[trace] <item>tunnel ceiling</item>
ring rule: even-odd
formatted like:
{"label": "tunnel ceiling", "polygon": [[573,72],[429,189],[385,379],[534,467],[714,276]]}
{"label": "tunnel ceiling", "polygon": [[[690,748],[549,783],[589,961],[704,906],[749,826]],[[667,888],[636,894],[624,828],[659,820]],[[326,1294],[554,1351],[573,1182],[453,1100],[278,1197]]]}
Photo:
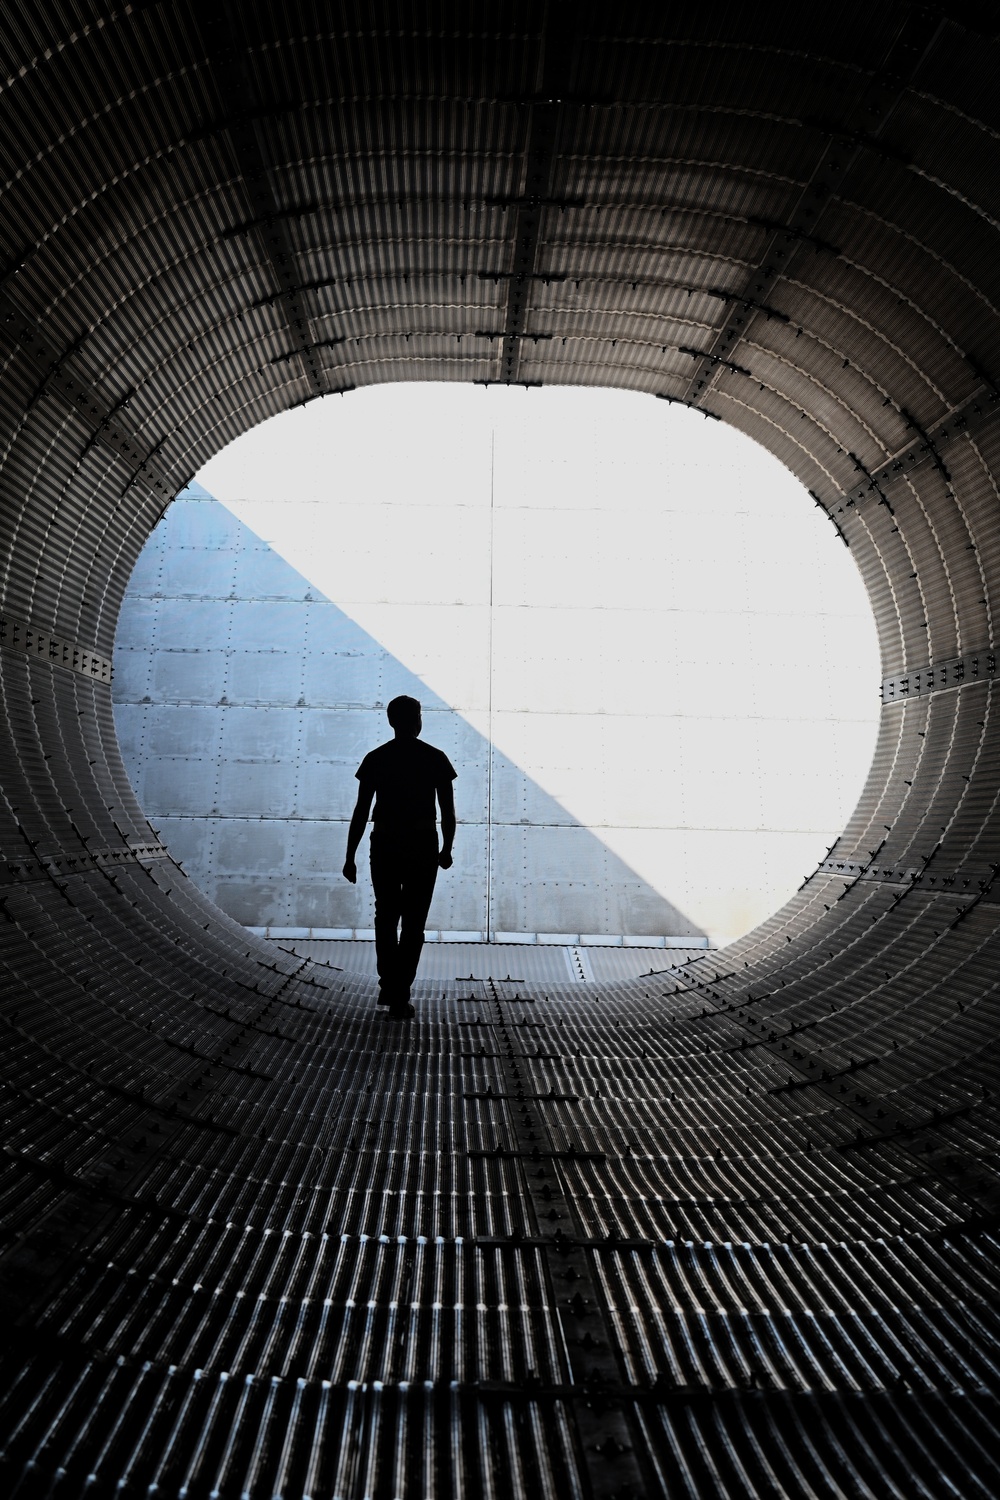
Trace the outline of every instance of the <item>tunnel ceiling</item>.
{"label": "tunnel ceiling", "polygon": [[[28,4],[3,21],[4,275],[2,594],[8,639],[107,679],[119,601],[144,537],[174,493],[227,441],[282,409],[385,380],[600,384],[687,405],[746,430],[792,468],[850,546],[867,584],[880,634],[887,700],[992,672],[997,348],[995,40],[985,10],[902,4],[842,9],[835,25],[802,6],[460,5],[436,7],[133,4],[118,11]],[[867,797],[839,855],[877,847],[904,801],[920,822],[912,776],[895,774],[905,715],[889,713]],[[53,801],[124,806],[130,797],[114,764],[115,799],[88,784]],[[67,756],[85,754],[78,728],[56,709]],[[76,837],[60,816],[46,836],[59,853]],[[949,822],[933,814],[920,840],[934,848]],[[823,693],[816,681],[789,683],[789,695]]]}
{"label": "tunnel ceiling", "polygon": [[[743,428],[789,464],[839,522],[856,488],[855,542],[881,624],[887,671],[989,644],[989,612],[976,555],[935,556],[974,519],[945,498],[949,485],[974,482],[956,457],[950,482],[939,427],[991,402],[997,359],[994,157],[997,122],[993,42],[935,6],[846,7],[834,25],[804,7],[467,6],[134,5],[116,12],[28,5],[6,19],[3,36],[5,401],[8,421],[6,535],[13,555],[3,597],[10,612],[108,653],[124,575],[156,513],[211,454],[246,428],[294,404],[386,380],[602,384],[687,403]],[[929,468],[912,535],[892,543],[876,510],[897,461]]]}
{"label": "tunnel ceiling", "polygon": [[[1000,382],[997,24],[993,7],[965,5],[169,4],[26,3],[0,15],[0,358],[0,692],[0,942],[10,1191],[0,1288],[24,1360],[0,1395],[21,1494],[109,1493],[395,1494],[392,1452],[419,1493],[579,1493],[996,1495],[996,1464],[997,978],[1000,761],[993,722]],[[141,545],[172,497],[219,447],[280,410],[384,381],[431,380],[615,386],[735,424],[785,461],[827,513],[866,579],[884,654],[882,732],[865,795],[839,842],[786,909],[732,948],[652,984],[571,998],[472,986],[492,1030],[459,1032],[461,986],[428,996],[418,1042],[373,1040],[366,986],[256,943],[193,890],[143,817],[121,767],[110,710],[110,659],[120,599]],[[339,1317],[366,1296],[383,1333],[417,1283],[411,1353],[379,1366],[371,1339],[313,1331],[310,1358],[240,1318],[324,1267],[351,1240],[361,1268],[327,1299]],[[428,1309],[463,1300],[495,1320],[449,1366]],[[571,1138],[507,1099],[581,1103],[591,1111]],[[283,1284],[266,1247],[263,1224],[298,1256]],[[825,691],[819,676],[788,683],[789,707]]]}

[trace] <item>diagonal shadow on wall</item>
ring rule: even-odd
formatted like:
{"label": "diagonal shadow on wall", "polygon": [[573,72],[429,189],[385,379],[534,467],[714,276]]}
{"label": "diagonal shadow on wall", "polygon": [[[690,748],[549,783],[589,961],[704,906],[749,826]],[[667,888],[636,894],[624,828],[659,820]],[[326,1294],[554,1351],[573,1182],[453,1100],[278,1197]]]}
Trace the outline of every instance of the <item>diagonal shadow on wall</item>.
{"label": "diagonal shadow on wall", "polygon": [[389,736],[383,705],[398,693],[410,693],[424,704],[424,738],[444,749],[457,769],[456,803],[460,825],[454,869],[438,882],[429,927],[454,934],[517,933],[702,936],[702,931],[501,751],[229,510],[194,483],[172,504],[140,555],[124,602],[115,649],[114,711],[126,766],[146,813],[197,884],[229,914],[246,925],[366,930],[374,925],[368,874],[353,888],[340,875],[358,763],[365,752]]}

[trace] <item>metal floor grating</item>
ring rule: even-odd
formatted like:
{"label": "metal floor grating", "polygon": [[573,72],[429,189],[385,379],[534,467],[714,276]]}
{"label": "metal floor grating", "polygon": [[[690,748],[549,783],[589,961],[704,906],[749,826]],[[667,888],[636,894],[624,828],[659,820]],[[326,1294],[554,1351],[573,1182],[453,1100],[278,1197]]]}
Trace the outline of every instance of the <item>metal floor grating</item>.
{"label": "metal floor grating", "polygon": [[[4,1172],[0,1186],[0,1493],[15,1500],[592,1500],[997,1500],[1000,1192],[1000,847],[996,629],[1000,599],[1000,338],[996,202],[1000,33],[989,5],[561,6],[486,0],[470,25],[467,6],[215,4],[19,0],[1,11],[5,263],[0,324],[0,1005]],[[864,576],[883,651],[883,713],[869,781],[847,828],[783,909],[738,943],[654,977],[609,972],[581,945],[572,977],[427,978],[411,1025],[396,1028],[374,1010],[372,981],[262,944],[206,902],[158,842],[121,765],[108,686],[116,624],[131,567],[171,497],[211,455],[254,425],[320,396],[424,379],[530,386],[590,385],[693,407],[765,444],[808,488]],[[754,691],[706,634],[689,658],[651,656],[647,680],[683,705],[687,672],[706,673],[736,712],[752,712]],[[228,698],[225,653],[193,602],[183,615],[201,702]],[[588,609],[602,597],[602,571],[569,577],[554,549],[533,559]],[[253,815],[268,801],[270,750],[265,734],[240,774]],[[788,725],[828,688],[820,665],[788,680]],[[637,565],[677,582],[652,528]],[[317,871],[313,920],[332,920]],[[280,639],[271,614],[259,629],[264,654]],[[628,747],[667,765],[668,744]]]}
{"label": "metal floor grating", "polygon": [[[670,973],[604,985],[420,980],[414,1022],[394,1025],[376,1009],[371,978],[327,969],[275,949],[273,969],[257,963],[204,989],[194,1032],[185,1006],[152,987],[130,1012],[103,1009],[89,988],[59,1002],[63,1031],[38,1046],[24,1023],[56,1003],[44,990],[4,1010],[18,1043],[19,1086],[7,1091],[7,1155],[21,1166],[21,1195],[9,1200],[4,1288],[12,1321],[0,1414],[8,1492],[184,1495],[631,1494],[993,1496],[1000,1487],[997,1401],[1000,1269],[977,1185],[948,1169],[949,1132],[968,1132],[968,1114],[926,1125],[916,1037],[863,1076],[875,1112],[833,1079],[862,1077],[837,1043],[837,1018],[803,992],[826,1082],[767,1029],[767,1008],[713,955]],[[995,1150],[1000,1117],[980,1094],[974,1129]],[[877,1110],[913,1111],[910,1129],[880,1136]],[[162,865],[115,878],[168,886]],[[86,1207],[63,1208],[69,1181],[87,1183]],[[38,937],[53,897],[33,890]],[[80,1067],[57,1062],[67,1044]]]}
{"label": "metal floor grating", "polygon": [[[461,977],[484,979],[516,979],[533,983],[631,979],[650,974],[660,974],[695,957],[704,957],[705,949],[580,945],[446,942],[425,944],[418,969],[422,981],[456,981]],[[372,976],[376,973],[374,942],[353,940],[280,938],[271,940],[281,949],[348,972]]]}

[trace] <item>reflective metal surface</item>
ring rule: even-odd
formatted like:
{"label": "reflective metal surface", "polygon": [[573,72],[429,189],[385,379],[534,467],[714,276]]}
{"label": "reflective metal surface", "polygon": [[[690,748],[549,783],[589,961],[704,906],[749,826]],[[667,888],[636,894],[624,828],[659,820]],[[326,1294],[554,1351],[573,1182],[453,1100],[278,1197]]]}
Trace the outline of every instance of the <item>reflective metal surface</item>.
{"label": "reflective metal surface", "polygon": [[[427,984],[408,1028],[378,1019],[368,979],[337,976],[252,938],[208,903],[169,860],[139,854],[156,842],[123,774],[107,686],[26,651],[2,649],[2,862],[39,870],[0,892],[0,1009],[4,1023],[3,1484],[10,1495],[373,1495],[995,1496],[1000,1488],[997,1395],[998,787],[993,678],[887,706],[868,789],[830,858],[784,910],[738,944],[650,981],[554,985]],[[218,8],[23,4],[0,17],[5,317],[0,323],[3,612],[107,660],[126,578],[156,517],[212,451],[253,423],[323,390],[418,377],[600,383],[689,402],[752,433],[791,466],[837,521],[869,586],[888,679],[991,650],[1000,561],[996,516],[998,335],[996,18],[976,5],[809,8],[578,6],[397,7],[359,3]],[[972,406],[984,415],[936,452],[933,434]],[[925,871],[921,882],[854,878],[867,867]],[[891,491],[869,487],[899,461]]]}

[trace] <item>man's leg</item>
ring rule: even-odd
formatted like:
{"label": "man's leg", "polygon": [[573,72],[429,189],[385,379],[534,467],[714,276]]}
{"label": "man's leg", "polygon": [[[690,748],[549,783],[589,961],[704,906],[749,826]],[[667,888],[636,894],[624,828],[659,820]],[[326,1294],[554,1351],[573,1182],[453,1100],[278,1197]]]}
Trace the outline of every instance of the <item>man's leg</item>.
{"label": "man's leg", "polygon": [[415,977],[425,937],[425,926],[438,872],[438,844],[436,834],[416,845],[410,851],[402,872],[401,928],[398,946],[397,972],[403,999],[408,997],[410,987]]}
{"label": "man's leg", "polygon": [[376,962],[381,994],[380,999],[394,1005],[400,992],[398,930],[402,906],[402,884],[399,851],[374,831],[370,843],[370,862],[375,905],[375,934]]}

